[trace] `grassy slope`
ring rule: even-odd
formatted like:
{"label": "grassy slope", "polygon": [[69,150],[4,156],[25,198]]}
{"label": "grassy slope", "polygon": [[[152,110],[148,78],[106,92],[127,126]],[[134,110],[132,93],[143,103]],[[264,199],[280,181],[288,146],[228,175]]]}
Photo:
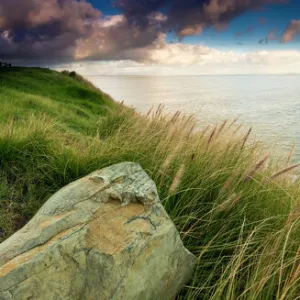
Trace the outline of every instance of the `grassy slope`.
{"label": "grassy slope", "polygon": [[108,99],[109,97],[94,89],[94,90],[87,84],[73,78],[47,69],[15,68],[1,69],[0,76],[0,89],[1,101],[0,120],[6,120],[14,117],[15,120],[27,119],[30,114],[35,113],[39,114],[44,113],[59,120],[61,124],[73,130],[87,135],[91,135],[95,134],[95,129],[99,116],[106,114],[108,108],[113,108],[112,102]]}
{"label": "grassy slope", "polygon": [[199,259],[194,279],[182,292],[178,299],[294,299],[300,294],[299,207],[299,182],[291,183],[283,176],[273,176],[279,169],[261,153],[256,144],[246,142],[247,136],[236,135],[236,124],[223,123],[197,132],[193,131],[194,121],[177,114],[171,118],[162,115],[160,111],[152,112],[147,119],[109,100],[106,96],[79,78],[39,69],[10,69],[0,73],[0,99],[1,103],[0,118],[2,124],[0,128],[0,230],[3,240],[25,223],[51,194],[64,185],[99,168],[125,160],[139,162],[156,182],[163,203],[180,231],[185,244]]}
{"label": "grassy slope", "polygon": [[100,91],[90,86],[89,82],[85,82],[79,77],[75,77],[45,69],[33,68],[0,69],[0,167],[0,241],[12,233],[29,220],[44,200],[59,187],[80,175],[85,174],[78,166],[68,168],[68,164],[74,163],[72,150],[70,144],[74,145],[75,141],[86,141],[97,134],[98,122],[110,111],[118,107],[109,97]]}

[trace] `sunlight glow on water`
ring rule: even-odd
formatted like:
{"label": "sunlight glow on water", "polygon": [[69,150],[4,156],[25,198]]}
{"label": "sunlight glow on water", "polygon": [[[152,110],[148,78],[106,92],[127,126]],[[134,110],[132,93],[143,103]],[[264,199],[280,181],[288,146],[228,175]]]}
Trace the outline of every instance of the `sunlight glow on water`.
{"label": "sunlight glow on water", "polygon": [[117,100],[134,107],[139,111],[145,113],[153,106],[158,106],[161,102],[165,107],[166,111],[171,112],[179,110],[189,114],[194,114],[200,122],[209,123],[218,123],[224,119],[232,120],[238,117],[240,122],[248,126],[253,126],[258,139],[273,143],[277,142],[278,146],[285,151],[289,151],[292,143],[296,141],[296,157],[300,160],[300,76],[295,75],[281,76],[245,76],[235,75],[233,76],[176,76],[166,77],[144,76],[94,76],[88,77],[94,84]]}

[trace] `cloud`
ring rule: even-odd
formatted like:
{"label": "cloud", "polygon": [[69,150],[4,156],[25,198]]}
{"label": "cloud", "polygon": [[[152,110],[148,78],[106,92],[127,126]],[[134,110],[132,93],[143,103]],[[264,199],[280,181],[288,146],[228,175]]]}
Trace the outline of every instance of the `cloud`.
{"label": "cloud", "polygon": [[[142,47],[119,50],[119,42],[115,48],[108,49],[104,44],[101,51],[103,59],[104,55],[108,60],[113,60],[117,57],[120,60],[129,60],[149,64],[147,65],[155,64],[167,66],[168,65],[180,65],[184,66],[196,64],[198,65],[205,64],[209,62],[215,62],[213,63],[221,62],[225,59],[228,62],[234,62],[238,58],[230,51],[226,52],[222,52],[204,45],[198,45],[186,44],[179,42],[170,44],[166,42],[166,34],[161,33],[153,43],[149,45],[146,44]],[[83,41],[82,45],[78,46],[78,55],[85,55],[88,57],[93,57],[93,54],[89,51],[94,48],[91,48],[87,41]],[[99,44],[95,50],[95,59],[99,58]],[[119,34],[124,36],[124,32]],[[137,33],[137,38],[140,36]],[[94,42],[91,43],[95,46]],[[94,40],[93,36],[91,40]],[[111,43],[107,44],[111,46]]]}
{"label": "cloud", "polygon": [[219,63],[224,61],[228,62],[232,62],[236,61],[237,57],[232,51],[220,51],[213,48],[210,48],[204,45],[195,45],[180,43],[167,44],[163,39],[163,36],[161,36],[161,40],[159,44],[145,49],[147,54],[144,58],[144,62],[148,62],[163,65],[180,65],[184,66],[191,65],[200,65],[210,63]]}
{"label": "cloud", "polygon": [[296,35],[300,34],[300,19],[298,20],[292,20],[289,24],[285,31],[284,32],[282,36],[282,40],[280,40],[284,43],[287,43],[292,41],[296,36]]}
{"label": "cloud", "polygon": [[296,50],[288,50],[280,51],[276,50],[268,51],[253,51],[244,53],[236,51],[222,51],[202,45],[190,45],[179,43],[175,44],[163,44],[160,49],[148,49],[147,54],[148,60],[144,62],[138,62],[131,60],[110,61],[77,63],[57,66],[59,70],[67,69],[74,70],[86,76],[90,76],[97,75],[163,75],[169,76],[182,75],[201,75],[228,74],[277,74],[296,73],[300,74],[300,51]]}
{"label": "cloud", "polygon": [[85,1],[63,0],[10,0],[8,1],[1,1],[0,6],[0,57],[5,59],[18,58],[22,59],[47,57],[45,58],[62,57],[72,57],[73,53],[74,47],[78,38],[82,38],[91,35],[92,25],[94,21],[99,19],[101,15],[100,11],[93,8],[90,4]]}
{"label": "cloud", "polygon": [[270,41],[278,41],[280,40],[280,36],[277,36],[277,29],[274,29],[270,31],[266,37],[258,41],[258,43],[262,45],[266,45],[269,44]]}
{"label": "cloud", "polygon": [[[207,27],[214,27],[217,31],[225,30],[231,20],[249,10],[260,8],[263,4],[287,2],[283,0],[138,0],[121,0],[116,5],[121,8],[121,14],[112,16],[104,16],[86,0],[14,0],[0,1],[0,58],[8,60],[13,59],[20,59],[27,60],[32,59],[61,60],[86,60],[90,59],[109,60],[119,60],[154,61],[158,60],[163,56],[169,57],[169,52],[176,51],[176,46],[167,47],[165,41],[165,35],[171,31],[176,33],[180,42],[185,36],[201,34]],[[253,29],[249,28],[248,33]]]}
{"label": "cloud", "polygon": [[107,16],[103,16],[100,11],[94,8],[85,0],[78,1],[74,0],[11,0],[4,3],[0,2],[0,59],[51,59],[63,60],[84,59],[125,59],[129,50],[137,50],[151,44],[157,40],[161,31],[161,23],[165,22],[167,17],[163,14],[159,12],[155,12],[147,16],[148,27],[142,29],[130,23],[124,15]]}
{"label": "cloud", "polygon": [[295,50],[283,51],[253,51],[249,52],[227,51],[223,51],[205,46],[206,45],[195,45],[179,43],[173,44],[161,43],[160,47],[148,49],[148,61],[160,65],[172,65],[191,66],[195,65],[202,66],[214,66],[218,69],[225,65],[229,65],[231,66],[245,64],[258,66],[291,65],[296,64],[300,62],[300,51]]}
{"label": "cloud", "polygon": [[268,41],[273,40],[277,40],[278,38],[276,34],[277,30],[275,29],[271,31],[270,31],[266,38],[267,38]]}
{"label": "cloud", "polygon": [[125,17],[121,15],[115,15],[93,23],[92,26],[92,32],[88,37],[84,37],[77,40],[74,55],[76,59],[97,59],[104,60],[114,59],[118,60],[132,58],[134,57],[137,60],[143,60],[143,56],[148,54],[142,51],[147,51],[147,47],[157,46],[160,42],[162,34],[160,32],[160,23],[164,21],[163,15],[154,15],[150,16],[156,21],[143,30],[142,29],[129,23]]}
{"label": "cloud", "polygon": [[[98,22],[94,22],[93,27],[92,34],[87,37],[79,39],[76,44],[75,59],[112,59],[122,60],[127,59],[145,62],[155,60],[153,56],[167,55],[166,45],[164,40],[166,32],[175,31],[180,40],[186,36],[191,35],[200,35],[207,27],[212,26],[217,30],[225,30],[230,20],[248,10],[257,8],[264,4],[271,3],[280,3],[284,0],[200,0],[196,1],[192,0],[143,0],[139,1],[133,0],[122,0],[117,3],[123,14],[115,16],[108,17],[103,20]],[[253,31],[253,27],[249,27],[245,30],[248,34]],[[168,51],[175,48],[171,46]]]}
{"label": "cloud", "polygon": [[257,9],[266,4],[277,3],[285,3],[288,1],[282,0],[197,0],[144,0],[140,1],[132,0],[120,0],[117,4],[131,24],[135,24],[141,28],[147,27],[147,18],[144,16],[148,16],[160,10],[165,11],[167,18],[163,27],[165,31],[175,31],[179,37],[182,37],[201,33],[207,27],[223,28],[227,26],[230,21],[236,17],[241,15],[247,11]]}

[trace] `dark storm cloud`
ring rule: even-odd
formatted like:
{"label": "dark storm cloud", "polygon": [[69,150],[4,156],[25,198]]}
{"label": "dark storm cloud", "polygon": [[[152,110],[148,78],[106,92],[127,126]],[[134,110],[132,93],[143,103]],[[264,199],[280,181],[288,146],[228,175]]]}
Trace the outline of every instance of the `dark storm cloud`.
{"label": "dark storm cloud", "polygon": [[[147,46],[157,40],[161,31],[160,24],[165,17],[159,13],[147,17],[147,27],[142,29],[129,23],[125,17],[120,15],[108,17],[103,16],[100,11],[92,7],[92,5],[85,0],[8,0],[0,0],[0,59],[21,59],[25,60],[32,59],[54,59],[58,60],[87,59],[121,59],[126,57],[129,49],[138,49]],[[139,51],[133,52],[138,54],[139,59],[141,55]]]}
{"label": "dark storm cloud", "polygon": [[18,58],[22,59],[33,58],[66,58],[71,57],[78,38],[82,38],[90,35],[92,28],[91,24],[101,16],[100,12],[92,7],[89,3],[82,1],[78,2],[73,0],[8,0],[0,0],[0,57],[3,59],[9,59]]}
{"label": "dark storm cloud", "polygon": [[201,33],[205,28],[213,26],[217,29],[224,28],[234,18],[241,15],[247,11],[261,8],[264,4],[281,3],[286,3],[289,1],[283,0],[121,0],[115,4],[124,11],[123,12],[130,22],[143,28],[147,27],[147,19],[146,17],[158,11],[164,11],[166,15],[167,20],[164,26],[165,31],[175,31],[179,37]]}

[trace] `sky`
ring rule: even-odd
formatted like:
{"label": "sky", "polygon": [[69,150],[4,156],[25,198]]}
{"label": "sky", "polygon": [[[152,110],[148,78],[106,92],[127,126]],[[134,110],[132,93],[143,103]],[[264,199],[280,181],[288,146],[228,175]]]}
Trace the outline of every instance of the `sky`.
{"label": "sky", "polygon": [[281,74],[300,73],[300,0],[80,0],[0,0],[0,59],[23,65],[46,65],[61,69],[74,69],[85,75],[132,75],[221,74]]}

